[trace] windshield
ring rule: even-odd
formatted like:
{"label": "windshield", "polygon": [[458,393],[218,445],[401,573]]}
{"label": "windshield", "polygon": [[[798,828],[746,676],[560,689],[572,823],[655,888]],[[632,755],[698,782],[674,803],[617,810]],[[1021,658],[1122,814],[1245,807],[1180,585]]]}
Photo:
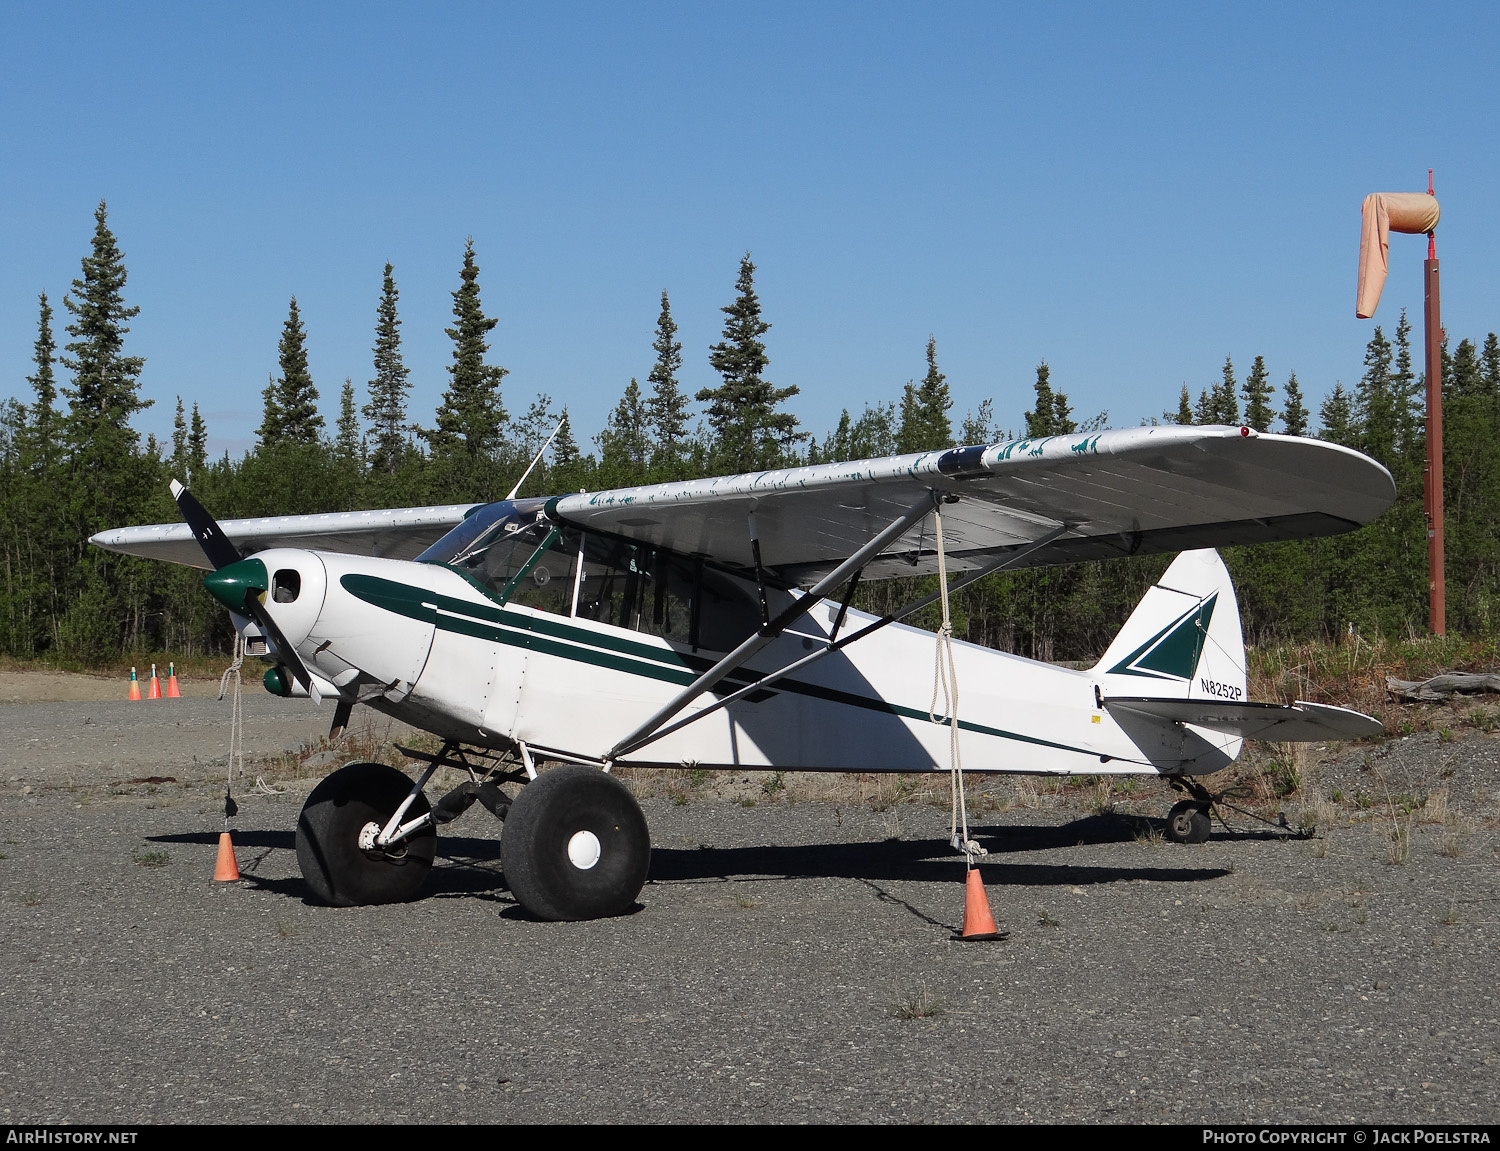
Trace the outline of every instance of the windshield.
{"label": "windshield", "polygon": [[500,536],[535,522],[540,517],[546,500],[533,498],[513,501],[499,501],[482,506],[418,556],[417,561],[439,564],[454,564],[480,547],[486,546]]}

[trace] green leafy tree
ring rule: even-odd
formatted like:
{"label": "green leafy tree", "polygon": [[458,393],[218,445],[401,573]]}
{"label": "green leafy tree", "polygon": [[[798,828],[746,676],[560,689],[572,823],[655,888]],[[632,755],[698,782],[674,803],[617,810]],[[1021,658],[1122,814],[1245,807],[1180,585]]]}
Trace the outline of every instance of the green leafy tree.
{"label": "green leafy tree", "polygon": [[376,340],[373,349],[375,376],[368,383],[369,403],[364,406],[363,413],[372,426],[374,441],[371,453],[371,468],[392,476],[401,465],[408,448],[407,404],[409,392],[409,373],[402,356],[397,305],[399,296],[393,275],[393,266],[388,261],[384,268],[382,295],[377,310]]}
{"label": "green leafy tree", "polygon": [[988,398],[983,400],[975,411],[966,413],[961,429],[961,442],[965,445],[986,445],[997,442],[1002,438],[1000,431],[996,425],[993,413],[993,400]]}
{"label": "green leafy tree", "polygon": [[281,375],[271,380],[263,394],[264,404],[263,422],[258,432],[260,443],[264,448],[286,443],[301,444],[318,444],[325,425],[317,407],[319,395],[310,374],[305,331],[296,297],[292,296],[279,344],[278,357]]}
{"label": "green leafy tree", "polygon": [[723,379],[722,386],[699,390],[697,399],[708,404],[707,418],[714,434],[715,467],[734,472],[784,465],[790,448],[804,438],[794,415],[778,410],[781,403],[800,392],[796,385],[778,389],[763,377],[769,361],[761,338],[772,326],[762,319],[760,302],[754,288],[755,266],[747,253],[740,263],[736,302],[721,309],[725,313],[724,339],[710,349],[710,365]]}

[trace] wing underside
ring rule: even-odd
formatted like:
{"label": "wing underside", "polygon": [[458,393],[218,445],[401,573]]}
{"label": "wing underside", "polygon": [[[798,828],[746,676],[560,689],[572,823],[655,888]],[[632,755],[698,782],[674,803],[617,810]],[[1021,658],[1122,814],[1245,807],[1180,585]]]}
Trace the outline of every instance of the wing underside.
{"label": "wing underside", "polygon": [[[1255,433],[1246,428],[1173,426],[1012,441],[995,445],[568,496],[549,505],[558,520],[750,570],[752,525],[767,569],[787,582],[809,586],[934,489],[959,498],[941,509],[949,570],[975,569],[1055,535],[1017,567],[1318,536],[1350,530],[1378,516],[1394,499],[1394,484],[1383,466],[1352,450],[1321,441]],[[898,539],[864,569],[865,579],[927,574],[937,569],[930,516]]]}
{"label": "wing underside", "polygon": [[[243,554],[279,547],[316,549],[397,559],[412,559],[458,524],[476,507],[472,504],[231,520],[219,523],[225,535]],[[122,528],[96,534],[89,542],[108,550],[202,568],[208,567],[204,552],[187,523]]]}

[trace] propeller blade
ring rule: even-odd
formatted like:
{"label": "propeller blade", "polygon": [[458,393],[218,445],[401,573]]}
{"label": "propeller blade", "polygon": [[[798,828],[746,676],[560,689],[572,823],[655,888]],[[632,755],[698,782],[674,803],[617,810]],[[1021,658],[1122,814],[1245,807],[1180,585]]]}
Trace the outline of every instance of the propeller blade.
{"label": "propeller blade", "polygon": [[239,561],[243,558],[238,550],[224,534],[215,520],[179,481],[173,479],[170,485],[173,496],[186,522],[192,530],[207,558],[215,570],[222,568]]}
{"label": "propeller blade", "polygon": [[253,556],[220,567],[204,577],[203,582],[208,591],[230,610],[251,617],[274,646],[277,654],[301,686],[316,698],[310,675],[294,648],[265,607],[263,597],[269,589],[271,580],[265,565],[259,558]]}

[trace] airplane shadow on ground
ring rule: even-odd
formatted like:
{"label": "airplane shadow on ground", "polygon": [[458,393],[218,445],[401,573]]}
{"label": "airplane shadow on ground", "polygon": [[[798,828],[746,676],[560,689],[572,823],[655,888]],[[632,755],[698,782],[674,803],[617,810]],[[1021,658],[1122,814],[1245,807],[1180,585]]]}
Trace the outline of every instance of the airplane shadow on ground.
{"label": "airplane shadow on ground", "polygon": [[[871,886],[880,898],[892,898],[875,884],[896,881],[945,883],[959,875],[960,858],[945,839],[892,840],[782,846],[653,848],[649,883],[727,883],[781,881],[827,877],[853,879]],[[1163,821],[1095,814],[1065,824],[970,828],[977,840],[991,852],[980,861],[989,886],[1087,886],[1129,881],[1199,883],[1225,877],[1230,868],[1203,865],[1203,856],[1177,845],[1142,846],[1152,857],[1150,864],[1102,866],[1053,862],[1022,862],[1024,854],[1140,840],[1142,830],[1159,829]],[[499,839],[439,834],[437,859],[421,898],[478,897],[512,905],[504,914],[517,914],[501,874]],[[295,851],[294,834],[288,830],[235,830],[233,834],[242,880],[263,890],[313,903],[301,877],[271,879],[257,875],[258,868],[272,851]],[[197,832],[149,837],[152,842],[212,846],[218,843],[218,833]],[[1244,836],[1219,834],[1211,840],[1231,842]]]}

